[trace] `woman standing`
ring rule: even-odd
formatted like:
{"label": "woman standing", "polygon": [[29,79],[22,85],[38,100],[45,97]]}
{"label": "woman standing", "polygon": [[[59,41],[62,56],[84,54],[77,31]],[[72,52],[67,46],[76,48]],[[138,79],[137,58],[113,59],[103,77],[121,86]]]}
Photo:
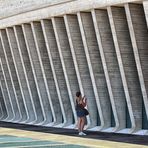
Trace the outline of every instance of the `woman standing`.
{"label": "woman standing", "polygon": [[76,109],[78,120],[78,127],[79,135],[87,135],[83,132],[86,118],[86,113],[84,109],[87,104],[87,98],[84,97],[86,96],[82,97],[81,92],[77,92],[76,95]]}

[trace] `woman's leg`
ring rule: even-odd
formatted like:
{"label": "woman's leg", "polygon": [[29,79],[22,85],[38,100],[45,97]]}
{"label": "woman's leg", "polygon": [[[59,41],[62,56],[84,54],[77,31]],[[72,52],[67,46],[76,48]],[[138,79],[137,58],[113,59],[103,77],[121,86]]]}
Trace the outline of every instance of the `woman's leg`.
{"label": "woman's leg", "polygon": [[85,124],[85,117],[81,117],[81,121],[80,128],[81,132],[83,132]]}
{"label": "woman's leg", "polygon": [[78,131],[81,132],[81,119],[82,118],[78,117],[78,122],[77,127],[78,125]]}

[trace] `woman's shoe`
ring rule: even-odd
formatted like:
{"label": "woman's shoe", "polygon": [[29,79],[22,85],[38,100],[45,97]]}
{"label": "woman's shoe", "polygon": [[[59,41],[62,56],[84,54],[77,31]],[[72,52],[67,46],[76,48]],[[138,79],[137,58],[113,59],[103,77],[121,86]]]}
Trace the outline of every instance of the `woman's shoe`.
{"label": "woman's shoe", "polygon": [[81,132],[80,131],[78,135],[82,136],[84,134]]}
{"label": "woman's shoe", "polygon": [[81,132],[80,131],[78,135],[82,136],[87,135],[85,133]]}
{"label": "woman's shoe", "polygon": [[83,131],[82,134],[82,135],[86,135]]}

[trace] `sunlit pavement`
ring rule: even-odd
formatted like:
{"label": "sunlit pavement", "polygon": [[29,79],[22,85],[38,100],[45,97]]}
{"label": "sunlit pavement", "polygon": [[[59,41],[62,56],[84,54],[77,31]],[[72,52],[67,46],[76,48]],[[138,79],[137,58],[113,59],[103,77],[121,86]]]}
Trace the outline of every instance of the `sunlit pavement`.
{"label": "sunlit pavement", "polygon": [[[54,128],[48,128],[37,126],[24,125],[7,123],[1,122],[0,125],[1,125],[0,130],[0,147],[15,148],[23,147],[30,148],[82,148],[132,148],[148,148],[148,136],[141,136],[129,135],[117,134],[90,132],[85,132],[89,135],[81,137],[77,135],[77,131],[75,130],[62,129]],[[112,137],[113,141],[112,139],[108,137]]]}

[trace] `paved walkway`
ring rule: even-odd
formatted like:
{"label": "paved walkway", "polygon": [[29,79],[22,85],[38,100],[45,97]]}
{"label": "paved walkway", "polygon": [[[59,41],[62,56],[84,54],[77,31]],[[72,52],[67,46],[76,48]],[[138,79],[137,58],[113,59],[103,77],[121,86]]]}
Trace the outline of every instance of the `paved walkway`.
{"label": "paved walkway", "polygon": [[148,148],[148,136],[140,136],[134,135],[118,134],[109,133],[93,132],[87,131],[85,132],[89,135],[81,137],[79,136],[78,135],[76,130],[66,129],[55,128],[36,126],[19,124],[0,122],[0,147],[15,148],[23,148],[21,147],[28,148],[79,148],[129,148]]}

